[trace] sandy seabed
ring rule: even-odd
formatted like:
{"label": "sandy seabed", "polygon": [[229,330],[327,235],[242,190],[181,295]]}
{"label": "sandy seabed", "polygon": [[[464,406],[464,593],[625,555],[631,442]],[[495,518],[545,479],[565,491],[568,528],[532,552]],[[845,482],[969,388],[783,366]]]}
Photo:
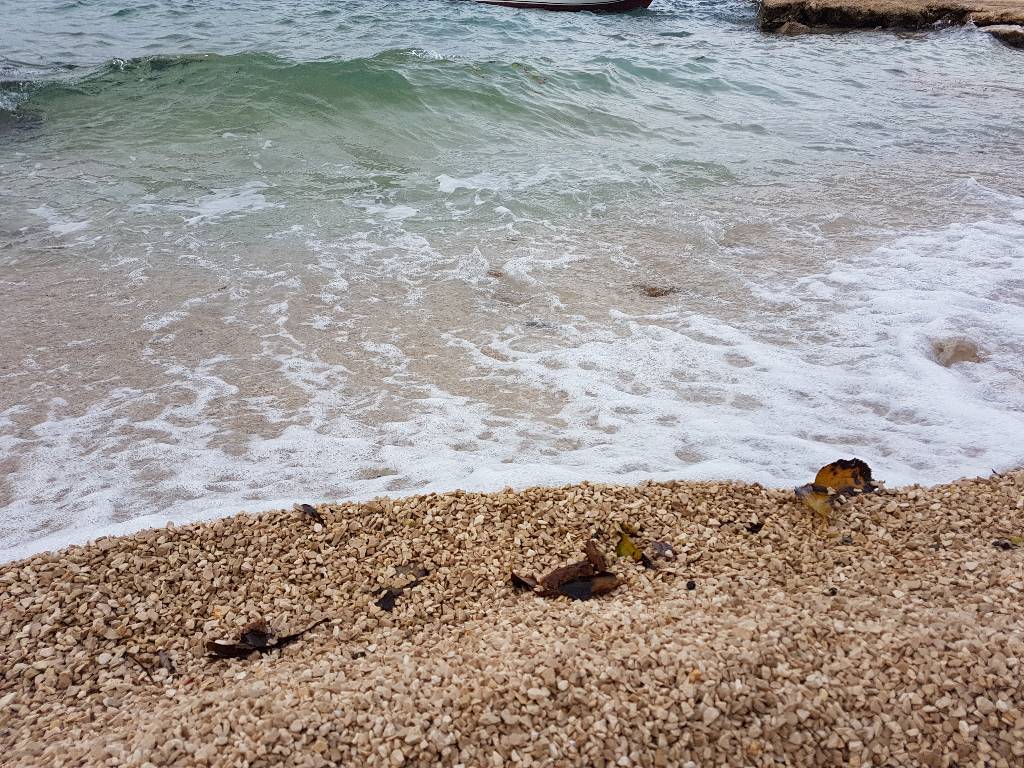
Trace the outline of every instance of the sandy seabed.
{"label": "sandy seabed", "polygon": [[[112,538],[0,566],[0,764],[14,766],[310,765],[617,766],[1024,766],[1024,471],[929,488],[909,487],[858,497],[839,507],[828,531],[787,491],[733,483],[666,483],[625,487],[593,484],[480,494],[462,492],[318,507],[323,523],[299,511],[274,512]],[[624,582],[609,594],[584,602],[514,591],[508,572],[541,573],[576,559],[592,536],[611,560],[621,523],[638,527],[637,544],[670,543],[677,556],[653,569],[620,557],[611,563]],[[285,634],[325,621],[278,651],[225,660],[207,658],[206,642],[233,637],[254,618]],[[403,587],[390,614],[375,604],[388,587]],[[428,576],[409,587],[420,566]]]}

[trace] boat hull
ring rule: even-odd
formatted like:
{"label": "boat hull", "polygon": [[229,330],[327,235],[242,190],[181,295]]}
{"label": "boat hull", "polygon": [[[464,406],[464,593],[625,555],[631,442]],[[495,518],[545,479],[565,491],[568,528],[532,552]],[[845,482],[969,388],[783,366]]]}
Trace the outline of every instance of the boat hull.
{"label": "boat hull", "polygon": [[648,8],[653,0],[566,0],[562,2],[558,0],[474,0],[479,3],[498,6],[556,11],[620,12]]}

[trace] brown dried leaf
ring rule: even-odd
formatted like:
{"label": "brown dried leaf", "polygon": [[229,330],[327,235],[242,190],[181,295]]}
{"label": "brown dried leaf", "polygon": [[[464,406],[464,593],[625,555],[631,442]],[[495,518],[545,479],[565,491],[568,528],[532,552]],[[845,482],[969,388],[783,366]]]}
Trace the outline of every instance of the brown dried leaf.
{"label": "brown dried leaf", "polygon": [[304,515],[310,518],[316,522],[326,526],[326,521],[313,505],[303,503],[296,506],[297,509]]}
{"label": "brown dried leaf", "polygon": [[558,592],[575,600],[587,600],[615,589],[621,582],[613,573],[602,571],[590,576],[570,581],[563,584],[558,588]]}
{"label": "brown dried leaf", "polygon": [[209,656],[219,658],[238,658],[247,656],[254,652],[269,652],[280,648],[294,641],[321,624],[327,621],[327,618],[322,618],[300,631],[292,634],[281,636],[276,636],[264,620],[258,620],[247,625],[243,628],[238,642],[219,640],[208,641],[205,646]]}
{"label": "brown dried leaf", "polygon": [[583,560],[553,570],[541,578],[539,583],[545,593],[553,593],[558,591],[559,587],[568,582],[589,577],[595,573],[594,567],[589,560]]}
{"label": "brown dried leaf", "polygon": [[240,634],[240,643],[255,649],[263,649],[276,644],[277,638],[264,619],[258,619],[247,624],[242,630]]}
{"label": "brown dried leaf", "polygon": [[592,539],[585,544],[585,551],[586,557],[596,571],[604,571],[608,568],[606,559],[595,541]]}
{"label": "brown dried leaf", "polygon": [[533,591],[537,586],[537,580],[528,576],[521,576],[512,570],[511,575],[511,582],[514,589],[521,591]]}
{"label": "brown dried leaf", "polygon": [[673,286],[659,286],[647,285],[640,287],[643,294],[648,297],[655,298],[665,297],[679,292],[680,288]]}
{"label": "brown dried leaf", "polygon": [[402,589],[388,588],[380,598],[374,603],[376,606],[389,613],[393,611],[397,598],[401,596],[404,590]]}

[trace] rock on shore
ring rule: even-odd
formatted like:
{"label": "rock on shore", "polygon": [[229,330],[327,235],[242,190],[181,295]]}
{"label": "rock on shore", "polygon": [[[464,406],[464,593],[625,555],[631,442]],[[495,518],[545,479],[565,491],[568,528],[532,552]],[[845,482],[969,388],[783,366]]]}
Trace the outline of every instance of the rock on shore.
{"label": "rock on shore", "polygon": [[1024,48],[1024,24],[997,24],[983,27],[984,31],[1010,47]]}
{"label": "rock on shore", "polygon": [[[1024,471],[925,489],[914,487],[860,496],[837,508],[830,532],[788,491],[731,483],[666,483],[633,487],[590,485],[486,494],[454,493],[268,513],[113,538],[0,566],[0,763],[19,767],[72,765],[555,766],[983,765],[1006,768],[1024,763]],[[574,560],[591,538],[623,582],[609,594],[584,602],[517,591],[509,582],[510,569],[534,575]],[[243,625],[261,619],[282,636],[319,624],[282,648],[235,659],[208,659],[207,642],[238,637]],[[629,526],[635,543],[653,553],[675,552],[653,569],[614,554],[620,524]],[[266,641],[262,628],[246,635],[255,647]]]}
{"label": "rock on shore", "polygon": [[760,27],[766,31],[786,31],[792,27],[854,29],[892,28],[901,29],[918,29],[939,24],[963,24],[972,22],[979,26],[1024,24],[1024,0],[761,0],[758,18]]}

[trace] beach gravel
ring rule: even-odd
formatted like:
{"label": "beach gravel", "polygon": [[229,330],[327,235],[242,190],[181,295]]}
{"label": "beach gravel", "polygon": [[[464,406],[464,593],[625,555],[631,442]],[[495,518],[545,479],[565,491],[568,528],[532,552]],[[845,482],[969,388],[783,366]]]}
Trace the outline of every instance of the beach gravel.
{"label": "beach gravel", "polygon": [[[1024,539],[1024,471],[929,488],[910,487],[857,497],[837,507],[829,530],[788,491],[734,483],[653,483],[632,487],[591,484],[481,494],[460,492],[316,507],[321,520],[299,510],[249,515],[107,539],[0,566],[0,764],[14,766],[302,765],[401,766],[968,766],[1024,766]],[[588,602],[541,596],[512,587],[509,570],[536,576],[579,559],[592,538],[623,584]],[[243,626],[263,619],[279,638],[310,629],[283,646],[232,659],[208,658],[207,642],[238,639]],[[651,568],[613,554],[623,523],[638,546],[674,553]]]}

